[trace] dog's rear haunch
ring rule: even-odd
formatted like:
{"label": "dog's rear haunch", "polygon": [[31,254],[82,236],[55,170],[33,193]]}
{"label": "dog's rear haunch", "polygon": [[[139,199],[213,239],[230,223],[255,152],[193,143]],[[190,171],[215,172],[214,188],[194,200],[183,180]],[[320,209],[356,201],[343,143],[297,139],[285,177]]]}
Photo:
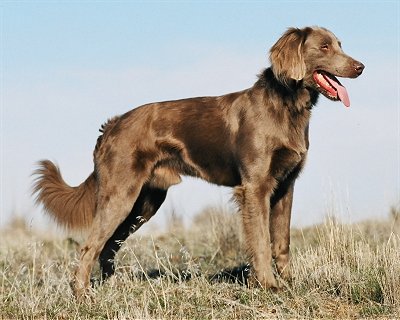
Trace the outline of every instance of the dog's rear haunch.
{"label": "dog's rear haunch", "polygon": [[114,273],[114,256],[127,236],[155,214],[165,199],[169,187],[181,181],[180,175],[195,176],[215,184],[235,187],[234,194],[240,206],[245,237],[252,268],[253,283],[257,283],[266,288],[279,288],[278,283],[273,273],[272,258],[276,264],[277,270],[282,278],[290,278],[289,265],[290,220],[294,183],[304,165],[309,144],[308,131],[311,109],[316,103],[320,93],[331,100],[339,100],[348,107],[350,102],[347,92],[336,77],[356,78],[363,72],[364,65],[345,54],[339,41],[333,33],[321,27],[308,27],[303,29],[291,28],[277,41],[270,51],[271,67],[264,70],[251,88],[242,91],[216,97],[203,97],[149,104],[137,108],[110,120],[103,126],[94,151],[94,172],[78,187],[70,187],[64,182],[57,167],[49,161],[40,161],[33,190],[37,195],[37,201],[43,204],[46,211],[59,224],[71,229],[89,228],[89,235],[81,250],[80,262],[75,274],[74,291],[78,297],[84,295],[89,285],[90,274],[94,263],[99,258],[103,279]]}

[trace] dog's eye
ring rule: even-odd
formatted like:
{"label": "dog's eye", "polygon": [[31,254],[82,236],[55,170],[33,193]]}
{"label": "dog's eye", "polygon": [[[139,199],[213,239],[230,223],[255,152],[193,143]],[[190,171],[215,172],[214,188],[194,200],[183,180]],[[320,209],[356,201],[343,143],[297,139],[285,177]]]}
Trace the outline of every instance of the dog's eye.
{"label": "dog's eye", "polygon": [[328,44],[324,44],[320,46],[320,49],[325,51],[329,49],[329,45]]}

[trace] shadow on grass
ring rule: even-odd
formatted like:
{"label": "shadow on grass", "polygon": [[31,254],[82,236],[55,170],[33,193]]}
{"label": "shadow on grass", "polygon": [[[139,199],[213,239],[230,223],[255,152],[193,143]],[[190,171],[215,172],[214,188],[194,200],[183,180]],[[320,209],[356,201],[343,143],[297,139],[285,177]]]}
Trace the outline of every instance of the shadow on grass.
{"label": "shadow on grass", "polygon": [[[242,285],[247,285],[250,271],[250,264],[242,264],[232,268],[221,269],[223,270],[211,275],[207,275],[206,277],[210,283],[236,283]],[[168,272],[163,271],[158,269],[152,269],[145,272],[141,272],[135,275],[138,278],[145,280],[151,279],[166,278],[173,282],[182,282],[191,280],[193,277],[197,277],[201,276],[201,273],[194,273],[189,270],[180,270],[174,273]]]}

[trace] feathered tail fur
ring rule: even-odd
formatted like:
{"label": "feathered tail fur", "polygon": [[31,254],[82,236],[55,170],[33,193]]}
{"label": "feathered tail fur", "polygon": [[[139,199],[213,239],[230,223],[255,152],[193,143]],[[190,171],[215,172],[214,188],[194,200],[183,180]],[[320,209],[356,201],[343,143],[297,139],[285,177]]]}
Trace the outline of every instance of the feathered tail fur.
{"label": "feathered tail fur", "polygon": [[39,167],[34,173],[36,177],[34,183],[33,190],[33,194],[36,194],[36,202],[42,204],[46,212],[60,225],[68,229],[85,229],[91,225],[94,217],[96,204],[95,195],[96,181],[95,174],[91,173],[89,177],[82,183],[78,186],[72,187],[65,183],[61,175],[59,168],[49,160],[43,160],[38,163]]}

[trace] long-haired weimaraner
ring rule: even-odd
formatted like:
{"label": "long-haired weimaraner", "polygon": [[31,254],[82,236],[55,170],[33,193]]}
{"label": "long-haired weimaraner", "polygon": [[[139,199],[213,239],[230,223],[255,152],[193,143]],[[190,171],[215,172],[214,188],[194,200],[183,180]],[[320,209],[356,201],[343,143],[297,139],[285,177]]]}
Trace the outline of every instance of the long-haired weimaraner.
{"label": "long-haired weimaraner", "polygon": [[89,229],[89,235],[81,250],[80,262],[75,274],[73,288],[77,297],[84,295],[89,285],[92,268],[98,257],[104,279],[114,273],[114,256],[127,236],[155,214],[165,199],[169,187],[181,182],[181,174],[198,177],[215,184],[234,187],[234,196],[240,205],[247,248],[251,261],[253,282],[267,288],[279,288],[271,263],[274,258],[278,273],[284,278],[290,277],[289,266],[290,220],[294,183],[304,165],[309,145],[308,132],[311,111],[320,93],[331,100],[339,100],[346,106],[350,105],[348,94],[336,77],[357,78],[363,71],[364,65],[343,52],[340,42],[332,32],[320,27],[289,28],[270,50],[271,66],[263,71],[254,85],[248,89],[216,97],[203,97],[148,104],[113,118],[103,125],[94,152],[94,170],[84,182],[76,187],[70,187],[63,180],[59,170],[51,161],[41,161],[37,170],[34,191],[47,212],[61,225],[71,229]]}

